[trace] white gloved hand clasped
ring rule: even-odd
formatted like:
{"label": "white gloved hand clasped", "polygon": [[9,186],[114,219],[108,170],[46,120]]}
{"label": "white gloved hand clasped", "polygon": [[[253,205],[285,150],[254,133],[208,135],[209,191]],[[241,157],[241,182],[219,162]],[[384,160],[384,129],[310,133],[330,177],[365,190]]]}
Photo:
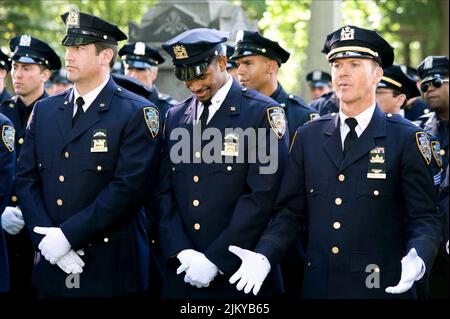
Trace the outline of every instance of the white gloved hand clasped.
{"label": "white gloved hand clasped", "polygon": [[45,259],[49,261],[51,264],[55,264],[59,259],[69,252],[71,246],[61,229],[58,227],[34,227],[34,232],[45,236],[41,241],[38,246],[41,252]]}
{"label": "white gloved hand clasped", "polygon": [[59,259],[56,263],[58,267],[62,269],[65,273],[70,274],[78,274],[83,272],[83,268],[85,264],[81,258],[78,256],[83,256],[84,252],[81,250],[77,252],[73,251],[75,250],[70,249],[69,252]]}
{"label": "white gloved hand clasped", "polygon": [[17,207],[7,206],[1,216],[1,221],[2,227],[7,233],[11,235],[15,235],[19,233],[24,227],[25,223],[23,219],[22,213],[19,207]]}

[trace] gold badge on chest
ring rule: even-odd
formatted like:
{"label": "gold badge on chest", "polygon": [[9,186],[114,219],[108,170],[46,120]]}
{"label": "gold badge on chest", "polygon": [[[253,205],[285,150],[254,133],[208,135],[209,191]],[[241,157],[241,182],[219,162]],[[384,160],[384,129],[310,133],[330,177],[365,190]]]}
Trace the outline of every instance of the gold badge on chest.
{"label": "gold badge on chest", "polygon": [[91,144],[91,150],[90,148],[91,153],[93,153],[108,152],[107,135],[107,130],[105,129],[96,129],[98,130],[94,130],[92,139]]}
{"label": "gold badge on chest", "polygon": [[224,146],[222,152],[221,150],[221,155],[224,156],[230,156],[237,157],[238,155],[239,142],[239,138],[238,134],[234,133],[229,133],[231,134],[226,135],[224,141]]}

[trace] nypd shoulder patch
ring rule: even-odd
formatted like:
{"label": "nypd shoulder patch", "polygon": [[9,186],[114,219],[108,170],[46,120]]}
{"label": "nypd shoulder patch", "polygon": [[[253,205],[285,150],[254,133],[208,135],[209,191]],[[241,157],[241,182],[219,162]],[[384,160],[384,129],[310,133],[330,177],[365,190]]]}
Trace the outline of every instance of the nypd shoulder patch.
{"label": "nypd shoulder patch", "polygon": [[432,152],[433,156],[440,167],[442,167],[443,163],[442,161],[442,157],[440,151],[440,142],[438,141],[432,141],[431,144]]}
{"label": "nypd shoulder patch", "polygon": [[269,124],[274,132],[275,132],[279,139],[282,139],[286,132],[287,125],[286,120],[285,113],[283,109],[279,107],[271,107],[267,109],[267,115],[269,123]]}
{"label": "nypd shoulder patch", "polygon": [[152,137],[154,138],[158,135],[160,127],[159,112],[156,108],[152,107],[145,107],[144,109],[143,107],[144,116],[147,126],[150,132]]}
{"label": "nypd shoulder patch", "polygon": [[11,126],[6,125],[2,127],[2,139],[3,143],[6,147],[9,152],[13,152],[14,151],[15,135],[15,129]]}
{"label": "nypd shoulder patch", "polygon": [[431,163],[432,155],[431,145],[429,136],[426,133],[422,132],[417,132],[416,135],[416,141],[417,145],[427,164],[428,165]]}

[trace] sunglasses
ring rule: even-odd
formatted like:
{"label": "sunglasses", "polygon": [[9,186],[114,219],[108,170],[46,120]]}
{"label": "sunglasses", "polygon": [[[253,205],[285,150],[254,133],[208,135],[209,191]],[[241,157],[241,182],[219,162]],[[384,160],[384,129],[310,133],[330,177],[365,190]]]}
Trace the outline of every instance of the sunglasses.
{"label": "sunglasses", "polygon": [[436,88],[440,88],[442,85],[442,83],[449,82],[449,79],[443,79],[439,77],[438,77],[423,83],[421,83],[420,88],[423,93],[425,93],[429,88],[430,84],[431,84]]}

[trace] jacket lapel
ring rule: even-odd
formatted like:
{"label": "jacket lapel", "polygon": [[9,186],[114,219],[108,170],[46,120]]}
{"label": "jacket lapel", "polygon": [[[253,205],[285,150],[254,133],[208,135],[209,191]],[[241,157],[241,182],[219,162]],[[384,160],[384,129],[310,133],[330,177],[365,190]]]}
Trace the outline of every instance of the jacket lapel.
{"label": "jacket lapel", "polygon": [[230,126],[231,122],[230,115],[239,113],[241,101],[242,93],[242,88],[234,79],[232,85],[227,95],[221,105],[208,124],[207,127],[211,126],[222,130]]}
{"label": "jacket lapel", "polygon": [[58,106],[59,109],[57,121],[60,132],[62,136],[62,140],[65,141],[68,133],[72,128],[73,106],[73,99],[74,94],[73,91],[73,87],[65,96],[63,104]]}
{"label": "jacket lapel", "polygon": [[[72,113],[70,113],[71,117],[67,124],[67,116],[63,119],[65,125],[69,125],[70,129],[66,139],[65,138],[63,147],[64,147],[84,133],[93,126],[100,120],[100,112],[106,111],[109,109],[111,101],[115,91],[119,89],[115,83],[111,78],[106,86],[105,86],[86,112],[73,128],[71,128],[72,124]],[[73,101],[71,109],[73,113]]]}
{"label": "jacket lapel", "polygon": [[344,158],[343,153],[341,139],[339,121],[339,115],[336,113],[333,118],[329,123],[324,132],[325,135],[328,136],[323,146],[329,158],[333,162],[337,169],[339,169]]}
{"label": "jacket lapel", "polygon": [[376,145],[375,139],[378,137],[385,136],[386,134],[386,115],[376,106],[374,113],[370,122],[368,126],[361,135],[355,145],[353,146],[344,159],[341,166],[340,171],[344,170],[352,164],[357,161],[362,157],[369,153]]}

